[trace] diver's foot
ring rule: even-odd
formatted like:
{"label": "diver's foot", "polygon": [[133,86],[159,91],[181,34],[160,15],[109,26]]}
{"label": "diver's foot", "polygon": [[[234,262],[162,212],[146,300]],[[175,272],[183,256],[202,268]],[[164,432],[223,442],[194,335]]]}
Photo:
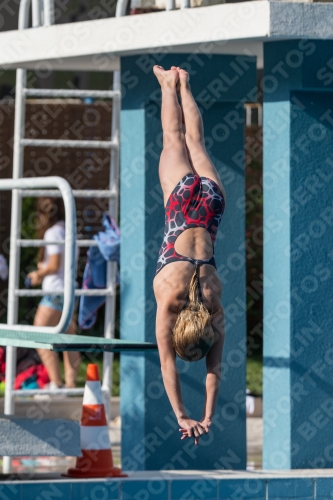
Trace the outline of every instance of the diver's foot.
{"label": "diver's foot", "polygon": [[179,80],[179,76],[177,68],[173,67],[169,70],[165,70],[162,66],[155,65],[153,68],[153,71],[159,82],[162,88],[176,88],[178,80]]}
{"label": "diver's foot", "polygon": [[179,75],[178,68],[175,66],[171,66],[171,70],[176,70],[178,73],[178,78],[176,86],[176,90],[179,95],[180,93],[180,84]]}
{"label": "diver's foot", "polygon": [[180,91],[184,90],[188,90],[190,87],[189,80],[190,78],[189,73],[185,70],[179,67],[177,67],[177,70],[179,75]]}

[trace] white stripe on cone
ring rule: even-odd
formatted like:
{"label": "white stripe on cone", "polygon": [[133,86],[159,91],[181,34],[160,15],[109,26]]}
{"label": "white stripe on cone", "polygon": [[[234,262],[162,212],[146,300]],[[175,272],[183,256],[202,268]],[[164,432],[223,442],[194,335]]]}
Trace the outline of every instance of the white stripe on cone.
{"label": "white stripe on cone", "polygon": [[110,440],[107,426],[80,426],[81,446],[81,450],[102,450],[111,448]]}
{"label": "white stripe on cone", "polygon": [[85,405],[104,404],[100,381],[86,381],[84,392],[83,403],[83,405]]}

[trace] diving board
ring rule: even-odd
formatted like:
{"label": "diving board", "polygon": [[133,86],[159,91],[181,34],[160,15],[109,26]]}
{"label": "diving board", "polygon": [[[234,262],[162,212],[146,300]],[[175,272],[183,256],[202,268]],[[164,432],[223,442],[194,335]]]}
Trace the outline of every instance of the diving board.
{"label": "diving board", "polygon": [[145,351],[150,350],[157,351],[157,344],[146,342],[137,342],[128,340],[114,339],[110,339],[99,337],[64,334],[54,334],[35,332],[19,332],[6,329],[0,329],[0,345],[5,346],[10,346],[32,348],[40,348],[58,352],[68,351],[102,352]]}

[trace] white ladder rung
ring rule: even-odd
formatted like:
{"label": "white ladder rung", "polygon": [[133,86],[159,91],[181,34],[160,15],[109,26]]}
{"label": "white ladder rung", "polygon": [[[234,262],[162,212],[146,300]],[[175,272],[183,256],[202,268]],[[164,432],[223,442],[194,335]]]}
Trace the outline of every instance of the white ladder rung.
{"label": "white ladder rung", "polygon": [[[38,247],[52,245],[65,245],[65,240],[49,241],[42,240],[36,239],[21,239],[17,240],[18,245],[25,248],[28,247]],[[76,240],[76,245],[79,247],[98,246],[98,242],[96,240],[90,239],[85,239],[80,240]]]}
{"label": "white ladder rung", "polygon": [[13,390],[12,392],[13,396],[29,396],[38,395],[54,395],[54,396],[58,395],[79,396],[83,395],[85,389],[81,388],[60,388],[58,389],[45,389]]}
{"label": "white ladder rung", "polygon": [[79,198],[106,198],[117,197],[118,195],[118,191],[117,189],[114,189],[110,190],[73,190],[73,193],[74,197]]}
{"label": "white ladder rung", "polygon": [[83,98],[87,97],[94,98],[121,98],[121,91],[108,91],[88,90],[66,89],[38,89],[24,88],[23,91],[24,95],[28,96],[51,97],[72,97]]}
{"label": "white ladder rung", "polygon": [[76,243],[77,246],[80,247],[98,246],[98,242],[96,240],[92,239],[83,239],[81,240],[77,240]]}
{"label": "white ladder rung", "polygon": [[[47,295],[63,295],[65,290],[43,290],[39,289],[35,290],[27,289],[19,289],[15,291],[15,295],[19,297],[41,297]],[[100,289],[79,289],[75,290],[75,296],[110,296],[115,295],[115,290],[112,286],[112,288]]]}
{"label": "white ladder rung", "polygon": [[[73,190],[72,193],[75,198],[112,198],[117,197],[118,193],[118,189],[108,190],[92,190],[86,189],[88,190]],[[19,193],[22,197],[40,197],[44,196],[51,197],[60,197],[60,190],[49,189],[51,190],[31,189],[33,190],[20,190]]]}
{"label": "white ladder rung", "polygon": [[78,148],[105,149],[118,149],[118,142],[114,141],[80,140],[73,140],[51,139],[21,139],[20,144],[25,147],[29,146],[44,147],[55,147]]}

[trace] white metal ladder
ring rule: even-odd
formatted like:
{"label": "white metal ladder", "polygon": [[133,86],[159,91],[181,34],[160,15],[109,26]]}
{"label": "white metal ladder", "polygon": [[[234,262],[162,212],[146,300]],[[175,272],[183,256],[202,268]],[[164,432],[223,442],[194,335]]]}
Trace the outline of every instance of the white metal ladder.
{"label": "white metal ladder", "polygon": [[[16,91],[13,160],[13,180],[22,179],[24,147],[29,146],[41,147],[50,146],[82,148],[99,148],[111,150],[110,165],[109,190],[72,190],[74,197],[79,198],[97,197],[109,199],[109,213],[116,221],[118,216],[119,143],[120,109],[120,71],[115,71],[113,77],[113,91],[100,91],[61,89],[55,90],[26,88],[26,69],[16,69]],[[28,96],[48,97],[107,98],[113,98],[111,141],[75,140],[56,140],[28,139],[24,138],[25,108],[25,101]],[[24,331],[37,330],[31,326],[17,325],[18,317],[18,298],[24,296],[41,296],[46,294],[41,290],[19,290],[20,247],[27,246],[38,246],[47,244],[42,240],[20,240],[22,196],[60,196],[60,190],[22,189],[14,188],[12,192],[9,275],[7,324],[6,328]],[[75,296],[90,295],[106,295],[104,336],[111,339],[114,335],[116,276],[116,264],[108,262],[107,267],[107,286],[105,290],[75,290]],[[18,395],[35,395],[39,390],[13,390],[16,367],[16,347],[7,347],[5,406],[5,414],[10,415],[14,414],[14,397]],[[43,0],[43,8],[40,0],[32,0],[32,22],[34,27],[53,24],[54,20],[54,9],[53,0]],[[113,353],[104,352],[103,363],[103,381],[102,386],[107,412],[110,417],[110,392],[112,384],[112,371]],[[28,28],[29,10],[31,0],[21,0],[19,14],[19,30]],[[59,394],[78,395],[83,394],[83,389],[60,389],[56,391],[43,391],[43,394]],[[9,473],[11,468],[11,457],[4,457],[3,468],[3,473]],[[97,245],[96,240],[77,240],[76,245],[81,246]],[[117,15],[124,15],[123,9],[117,6]],[[60,328],[55,327],[53,331],[58,333]],[[56,293],[64,293],[64,289]],[[74,295],[69,299],[74,301]]]}

